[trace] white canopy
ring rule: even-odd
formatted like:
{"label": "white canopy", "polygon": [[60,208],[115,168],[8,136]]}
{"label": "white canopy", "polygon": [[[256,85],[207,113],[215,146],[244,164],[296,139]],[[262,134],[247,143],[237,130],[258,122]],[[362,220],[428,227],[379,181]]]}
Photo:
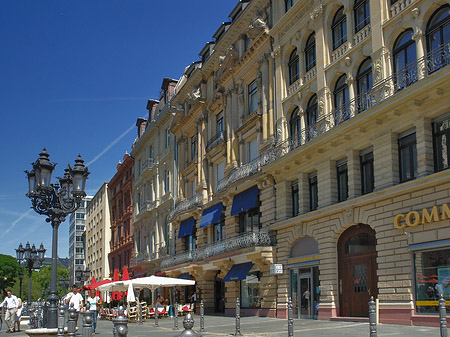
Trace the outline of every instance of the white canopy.
{"label": "white canopy", "polygon": [[118,281],[102,285],[96,288],[100,291],[124,291],[128,290],[130,283],[134,289],[141,290],[146,288],[153,291],[160,287],[186,286],[195,285],[195,281],[175,278],[155,276],[153,274],[152,276],[139,278],[123,281]]}
{"label": "white canopy", "polygon": [[127,302],[136,302],[136,299],[132,285],[132,283],[129,283],[127,294]]}

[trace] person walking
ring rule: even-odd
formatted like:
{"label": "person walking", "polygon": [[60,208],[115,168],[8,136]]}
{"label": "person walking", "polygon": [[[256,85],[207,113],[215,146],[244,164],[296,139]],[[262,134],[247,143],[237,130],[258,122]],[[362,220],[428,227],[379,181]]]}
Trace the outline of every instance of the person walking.
{"label": "person walking", "polygon": [[73,302],[73,306],[76,311],[76,322],[78,322],[79,313],[81,309],[83,306],[83,297],[78,291],[78,287],[74,284],[72,287],[72,292],[68,293],[66,297],[65,298],[65,302],[69,305],[69,309]]}
{"label": "person walking", "polygon": [[15,328],[15,332],[16,331],[20,332],[20,325],[21,317],[23,310],[23,306],[21,298],[18,298],[18,305],[17,310],[15,316],[15,323],[17,327],[17,330]]}
{"label": "person walking", "polygon": [[96,290],[92,289],[89,292],[89,296],[87,299],[87,310],[91,311],[93,315],[93,327],[92,334],[94,335],[95,333],[97,321],[98,311],[98,307],[101,303],[100,299],[99,297],[95,295],[95,291]]}
{"label": "person walking", "polygon": [[5,333],[10,333],[14,332],[15,322],[15,316],[17,311],[18,305],[18,301],[17,297],[13,295],[11,290],[7,290],[7,296],[0,305],[0,307],[5,306],[6,306],[5,320],[9,329]]}

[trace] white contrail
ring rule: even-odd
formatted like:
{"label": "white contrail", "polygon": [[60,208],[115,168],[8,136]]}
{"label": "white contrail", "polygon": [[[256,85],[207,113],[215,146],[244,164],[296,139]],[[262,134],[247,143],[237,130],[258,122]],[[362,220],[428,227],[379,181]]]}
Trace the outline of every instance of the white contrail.
{"label": "white contrail", "polygon": [[2,234],[0,234],[0,238],[2,238],[12,230],[16,225],[16,224],[31,213],[32,209],[29,209],[28,211],[20,216],[19,217],[19,218],[14,221],[9,228],[2,232]]}
{"label": "white contrail", "polygon": [[127,130],[114,140],[108,145],[107,145],[105,149],[104,149],[90,161],[86,164],[86,166],[90,166],[91,165],[95,162],[102,156],[113,146],[131,131],[135,128],[135,124],[132,124]]}

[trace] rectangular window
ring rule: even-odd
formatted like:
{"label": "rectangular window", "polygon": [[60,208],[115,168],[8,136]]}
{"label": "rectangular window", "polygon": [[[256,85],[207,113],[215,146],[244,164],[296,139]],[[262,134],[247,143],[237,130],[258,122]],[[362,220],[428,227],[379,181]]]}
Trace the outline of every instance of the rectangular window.
{"label": "rectangular window", "polygon": [[419,314],[437,314],[439,311],[439,304],[438,300],[441,294],[442,294],[447,301],[450,297],[450,289],[449,285],[450,275],[450,249],[448,248],[434,250],[414,252],[413,256],[414,260],[415,298],[415,302],[416,312]]}
{"label": "rectangular window", "polygon": [[224,129],[223,120],[223,112],[221,112],[217,115],[216,116],[216,134],[218,134],[222,133]]}
{"label": "rectangular window", "polygon": [[224,214],[222,211],[221,219],[219,223],[216,223],[212,225],[213,234],[212,236],[213,242],[217,242],[222,241],[225,237],[225,223]]}
{"label": "rectangular window", "polygon": [[196,225],[194,224],[193,232],[192,234],[185,237],[184,238],[185,247],[185,251],[195,251],[196,249]]}
{"label": "rectangular window", "polygon": [[359,0],[361,1],[357,1],[354,9],[355,21],[355,32],[359,31],[363,28],[370,23],[370,7],[369,0]]}
{"label": "rectangular window", "polygon": [[360,156],[361,179],[361,194],[366,194],[372,192],[374,189],[374,169],[373,152],[371,151],[367,153],[361,153]]}
{"label": "rectangular window", "polygon": [[254,140],[248,143],[248,154],[249,162],[253,161],[254,160],[258,157],[258,148],[257,139]]}
{"label": "rectangular window", "polygon": [[218,163],[220,164],[215,165],[215,177],[216,179],[215,184],[216,190],[220,181],[224,179],[225,162]]}
{"label": "rectangular window", "polygon": [[[239,214],[240,233],[245,233],[258,232],[261,227],[260,221],[260,217],[259,206],[254,208],[253,208]],[[257,204],[259,205],[259,200],[258,198]]]}
{"label": "rectangular window", "polygon": [[191,137],[191,147],[190,154],[191,152],[190,160],[194,160],[196,156],[197,152],[197,135],[195,135]]}
{"label": "rectangular window", "polygon": [[348,174],[347,163],[346,161],[344,162],[338,162],[337,165],[337,174],[338,196],[338,202],[344,201],[347,200],[348,196]]}
{"label": "rectangular window", "polygon": [[165,170],[164,173],[164,192],[167,193],[168,193],[170,189],[169,190],[170,182],[170,177],[169,170]]}
{"label": "rectangular window", "polygon": [[241,295],[242,302],[241,305],[244,308],[261,308],[261,285],[260,281],[261,277],[261,271],[253,271],[254,267],[252,269],[247,275],[245,279],[240,281]]}
{"label": "rectangular window", "polygon": [[166,148],[170,146],[170,130],[168,129],[166,129],[165,146]]}
{"label": "rectangular window", "polygon": [[248,99],[249,109],[248,113],[250,114],[256,110],[258,106],[257,97],[257,83],[255,79],[248,87]]}
{"label": "rectangular window", "polygon": [[76,219],[85,219],[85,214],[83,213],[76,213]]}
{"label": "rectangular window", "polygon": [[437,172],[449,168],[450,164],[449,157],[450,159],[450,116],[447,116],[443,121],[435,122],[433,124],[433,131],[434,151],[435,171]]}
{"label": "rectangular window", "polygon": [[299,191],[298,182],[296,181],[291,183],[291,188],[292,208],[292,216],[295,217],[299,215]]}
{"label": "rectangular window", "polygon": [[403,182],[415,179],[417,176],[417,162],[416,139],[416,135],[417,134],[413,133],[406,136],[399,138],[398,142],[399,152],[400,179],[400,182]]}
{"label": "rectangular window", "polygon": [[316,173],[309,175],[309,191],[310,207],[310,211],[315,211],[318,207],[318,186],[317,175]]}

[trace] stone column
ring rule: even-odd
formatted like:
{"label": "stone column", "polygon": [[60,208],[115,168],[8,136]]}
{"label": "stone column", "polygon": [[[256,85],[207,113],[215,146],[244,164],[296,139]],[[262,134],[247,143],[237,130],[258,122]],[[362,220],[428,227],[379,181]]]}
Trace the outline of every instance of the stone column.
{"label": "stone column", "polygon": [[383,16],[382,7],[382,2],[386,1],[374,0],[370,0],[370,16],[371,36],[372,50],[378,50],[384,46],[384,38],[383,29],[382,25],[383,23],[382,14]]}
{"label": "stone column", "polygon": [[[354,12],[352,7],[348,7],[344,8],[344,14],[346,15],[347,35],[347,40],[350,48],[351,48],[353,44],[354,26]],[[354,4],[352,3],[349,5],[351,6]]]}

